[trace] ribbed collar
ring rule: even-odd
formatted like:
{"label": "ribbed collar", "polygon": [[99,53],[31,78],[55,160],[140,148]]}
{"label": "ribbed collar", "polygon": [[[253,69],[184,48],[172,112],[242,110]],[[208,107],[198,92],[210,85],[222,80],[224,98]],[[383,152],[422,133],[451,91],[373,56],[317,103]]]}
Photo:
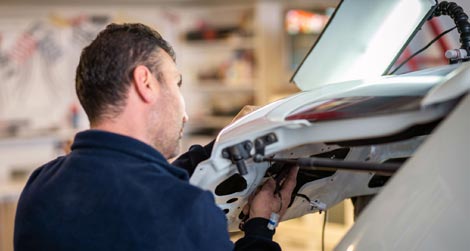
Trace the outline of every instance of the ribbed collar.
{"label": "ribbed collar", "polygon": [[154,162],[160,167],[161,167],[180,179],[188,180],[187,172],[183,169],[180,169],[168,163],[168,162],[161,153],[149,145],[134,138],[118,134],[100,130],[86,130],[76,134],[74,141],[71,147],[72,150],[89,149],[106,149],[133,156],[147,161]]}

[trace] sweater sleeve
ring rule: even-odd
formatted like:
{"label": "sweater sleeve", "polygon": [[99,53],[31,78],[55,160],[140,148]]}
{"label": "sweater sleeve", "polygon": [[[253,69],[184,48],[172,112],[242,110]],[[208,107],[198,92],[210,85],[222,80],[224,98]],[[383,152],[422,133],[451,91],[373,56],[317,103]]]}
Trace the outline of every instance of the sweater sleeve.
{"label": "sweater sleeve", "polygon": [[227,228],[227,224],[225,216],[221,209],[215,204],[212,194],[206,191],[200,193],[195,199],[189,209],[190,211],[187,215],[191,217],[186,217],[181,224],[183,233],[180,237],[180,243],[190,243],[184,250],[201,251],[211,250],[224,251],[233,251],[233,244],[230,240]]}
{"label": "sweater sleeve", "polygon": [[191,239],[184,242],[189,243],[193,244],[187,247],[188,250],[200,250],[237,251],[281,251],[280,247],[276,242],[272,241],[272,236],[274,235],[274,231],[267,229],[268,219],[262,218],[254,218],[245,223],[244,228],[245,236],[237,241],[234,246],[230,241],[227,229],[226,219],[222,211],[214,202],[212,194],[208,192],[203,192],[198,198],[195,203],[191,208],[191,214],[194,216],[185,221],[184,228],[187,234],[183,235]]}
{"label": "sweater sleeve", "polygon": [[185,169],[188,173],[190,177],[193,173],[197,165],[201,162],[209,158],[210,157],[215,140],[213,140],[208,144],[204,146],[199,145],[195,145],[191,146],[187,152],[183,154],[175,160],[173,161],[172,165]]}
{"label": "sweater sleeve", "polygon": [[[254,218],[245,223],[244,228],[245,236],[236,242],[234,250],[237,251],[281,251],[280,246],[271,239],[276,231],[269,230],[267,227],[269,220],[262,218]],[[172,163],[175,166],[185,169],[189,173],[190,177],[198,164],[210,157],[215,140],[204,146],[198,145],[194,145],[190,147],[189,151],[183,154]],[[228,233],[227,232],[226,220],[222,212],[215,204],[215,202],[212,196],[202,196],[205,197],[206,203],[199,204],[199,206],[211,204],[213,205],[201,210],[192,209],[205,216],[197,217],[204,222],[210,222],[213,224],[205,224],[201,222],[193,225],[202,225],[206,228],[214,227],[219,229],[217,232],[221,233],[221,228],[219,228],[215,225],[224,225],[222,232]],[[219,242],[220,240],[211,236],[210,232],[215,229],[205,229],[201,231],[207,234],[202,236],[202,240],[209,236],[211,242]],[[222,223],[220,220],[222,217]]]}
{"label": "sweater sleeve", "polygon": [[275,232],[274,230],[269,230],[267,227],[269,220],[262,218],[255,218],[250,220],[244,224],[244,228],[245,236],[237,241],[235,244],[235,251],[262,251],[266,250],[275,251],[281,251],[281,247],[277,243],[272,240],[272,238]]}

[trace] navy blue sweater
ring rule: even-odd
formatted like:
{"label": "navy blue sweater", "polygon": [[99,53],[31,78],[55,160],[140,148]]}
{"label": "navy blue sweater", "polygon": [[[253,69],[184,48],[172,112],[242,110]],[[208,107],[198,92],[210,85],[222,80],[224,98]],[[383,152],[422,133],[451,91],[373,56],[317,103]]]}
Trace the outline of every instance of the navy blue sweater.
{"label": "navy blue sweater", "polygon": [[[160,153],[148,145],[133,138],[97,130],[89,130],[77,134],[70,154],[52,161],[39,168],[32,174],[23,191],[19,201],[15,223],[14,247],[16,251],[37,250],[51,251],[58,250],[192,250],[233,250],[235,245],[229,240],[225,216],[215,204],[212,194],[189,184],[187,172],[183,169],[170,165]],[[266,231],[266,219],[254,219],[245,224],[245,237],[237,242],[235,250],[280,250],[279,246],[271,240],[273,232]]]}

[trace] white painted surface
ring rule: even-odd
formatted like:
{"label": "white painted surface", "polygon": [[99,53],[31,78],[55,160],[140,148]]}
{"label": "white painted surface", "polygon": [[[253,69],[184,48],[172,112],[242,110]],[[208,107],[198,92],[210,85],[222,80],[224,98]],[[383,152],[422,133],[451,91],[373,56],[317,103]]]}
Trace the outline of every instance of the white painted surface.
{"label": "white painted surface", "polygon": [[470,96],[467,96],[459,106],[436,130],[417,152],[390,181],[387,185],[364,211],[354,226],[336,248],[337,251],[353,251],[357,250],[366,251],[411,250],[415,251],[466,250],[470,247],[470,219],[469,215],[470,201],[470,156],[469,152],[470,140],[470,120],[468,116],[470,109]]}

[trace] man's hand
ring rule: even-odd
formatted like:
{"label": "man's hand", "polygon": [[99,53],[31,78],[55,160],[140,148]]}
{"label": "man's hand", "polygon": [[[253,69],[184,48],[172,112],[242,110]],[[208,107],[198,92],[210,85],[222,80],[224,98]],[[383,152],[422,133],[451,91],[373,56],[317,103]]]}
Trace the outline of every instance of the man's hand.
{"label": "man's hand", "polygon": [[233,123],[242,117],[258,109],[259,107],[260,106],[245,105],[232,120],[230,123],[231,124]]}
{"label": "man's hand", "polygon": [[288,174],[284,179],[279,182],[280,186],[277,194],[276,191],[276,182],[273,178],[269,178],[257,193],[250,200],[248,204],[244,209],[244,213],[247,214],[249,211],[249,219],[259,217],[269,219],[272,212],[279,214],[281,218],[285,213],[290,202],[292,193],[296,185],[296,179],[298,171],[298,167],[291,167]]}

